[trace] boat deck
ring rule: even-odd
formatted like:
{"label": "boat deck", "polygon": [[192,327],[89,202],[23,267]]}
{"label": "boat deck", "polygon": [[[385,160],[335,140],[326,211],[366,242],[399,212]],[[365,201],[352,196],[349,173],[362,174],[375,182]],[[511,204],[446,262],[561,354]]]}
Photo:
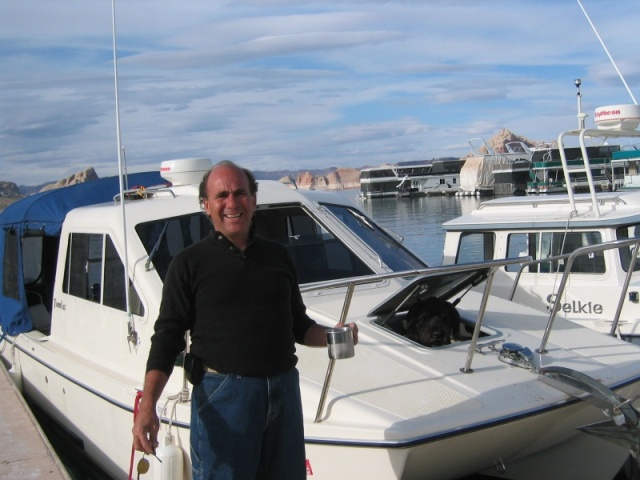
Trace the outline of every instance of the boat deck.
{"label": "boat deck", "polygon": [[0,479],[44,478],[52,480],[71,480],[69,475],[44,434],[24,399],[13,383],[4,365],[0,365],[0,423],[3,427],[3,433],[0,437]]}

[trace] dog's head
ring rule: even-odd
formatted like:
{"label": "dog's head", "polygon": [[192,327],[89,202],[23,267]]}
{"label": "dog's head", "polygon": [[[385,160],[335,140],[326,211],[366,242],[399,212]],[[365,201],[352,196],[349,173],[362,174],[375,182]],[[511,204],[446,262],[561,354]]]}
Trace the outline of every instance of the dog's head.
{"label": "dog's head", "polygon": [[423,345],[431,347],[434,347],[451,344],[452,339],[459,340],[460,322],[460,318],[458,312],[452,304],[446,301],[438,299],[434,297],[430,297],[413,305],[408,312],[405,321],[405,327],[406,337]]}

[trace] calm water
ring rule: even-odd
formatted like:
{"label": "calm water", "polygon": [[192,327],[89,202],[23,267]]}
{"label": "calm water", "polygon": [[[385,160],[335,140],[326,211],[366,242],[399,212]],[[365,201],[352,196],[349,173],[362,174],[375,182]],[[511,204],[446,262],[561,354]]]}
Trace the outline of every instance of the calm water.
{"label": "calm water", "polygon": [[[361,210],[376,221],[379,225],[395,232],[405,238],[403,244],[415,254],[431,266],[436,266],[441,264],[444,239],[443,223],[475,209],[479,204],[481,200],[475,197],[459,197],[451,195],[443,196],[439,195],[407,198],[386,198],[363,200],[355,200]],[[352,194],[353,199],[359,191],[351,190],[340,192],[341,196]]]}

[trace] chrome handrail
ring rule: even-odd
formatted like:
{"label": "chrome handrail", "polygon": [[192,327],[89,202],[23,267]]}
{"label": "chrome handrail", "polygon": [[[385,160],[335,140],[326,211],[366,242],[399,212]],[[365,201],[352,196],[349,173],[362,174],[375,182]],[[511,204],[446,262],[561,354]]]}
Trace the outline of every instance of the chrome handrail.
{"label": "chrome handrail", "polygon": [[523,257],[512,259],[494,260],[478,263],[459,264],[404,271],[370,275],[315,283],[306,285],[300,287],[301,294],[346,287],[347,289],[340,317],[340,323],[346,323],[353,294],[356,286],[375,283],[396,278],[405,278],[416,277],[420,275],[471,271],[483,269],[489,269],[476,324],[469,348],[469,353],[465,365],[461,370],[465,372],[472,372],[471,363],[484,317],[492,283],[491,281],[496,270],[502,267],[529,261],[532,257]]}
{"label": "chrome handrail", "polygon": [[549,318],[538,352],[541,353],[547,353],[546,346],[556,315],[560,308],[561,303],[560,300],[563,294],[569,277],[571,273],[571,268],[574,261],[577,257],[587,254],[608,250],[634,246],[632,254],[630,257],[624,284],[621,290],[617,308],[613,320],[610,335],[614,337],[618,324],[623,302],[632,276],[639,249],[640,241],[639,237],[634,239],[618,240],[603,243],[595,245],[590,245],[578,248],[568,256],[565,267],[557,293],[556,298],[552,305]]}
{"label": "chrome handrail", "polygon": [[[536,265],[555,262],[559,260],[565,260],[572,254],[568,253],[566,254],[558,255],[542,258],[544,259],[533,259],[529,261],[521,263],[520,267],[516,273],[511,289],[507,298],[508,300],[513,301],[521,276],[525,268]],[[543,273],[563,273],[559,270],[550,270],[551,271]],[[538,272],[532,272],[535,273],[540,273]]]}
{"label": "chrome handrail", "polygon": [[[339,322],[345,324],[347,320],[349,310],[356,286],[374,283],[395,278],[403,278],[416,277],[423,274],[433,274],[471,271],[485,269],[489,269],[472,337],[469,344],[467,358],[464,366],[460,370],[464,373],[473,373],[471,365],[481,331],[483,321],[495,271],[503,266],[520,263],[531,259],[531,257],[489,261],[481,263],[452,265],[441,267],[431,267],[422,269],[364,276],[316,283],[300,287],[300,293],[316,292],[324,290],[346,287],[346,291]],[[315,419],[315,424],[324,420],[322,416],[335,364],[335,360],[331,357],[325,377]]]}

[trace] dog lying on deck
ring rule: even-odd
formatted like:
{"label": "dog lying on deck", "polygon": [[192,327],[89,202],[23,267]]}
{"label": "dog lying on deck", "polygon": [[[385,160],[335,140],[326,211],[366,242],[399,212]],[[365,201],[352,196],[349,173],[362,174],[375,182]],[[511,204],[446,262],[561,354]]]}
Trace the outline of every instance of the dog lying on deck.
{"label": "dog lying on deck", "polygon": [[412,306],[409,310],[404,322],[405,332],[405,336],[410,339],[425,346],[434,347],[450,344],[452,340],[459,340],[460,334],[460,317],[456,309],[450,302],[433,297],[430,297],[425,300],[420,301]]}

